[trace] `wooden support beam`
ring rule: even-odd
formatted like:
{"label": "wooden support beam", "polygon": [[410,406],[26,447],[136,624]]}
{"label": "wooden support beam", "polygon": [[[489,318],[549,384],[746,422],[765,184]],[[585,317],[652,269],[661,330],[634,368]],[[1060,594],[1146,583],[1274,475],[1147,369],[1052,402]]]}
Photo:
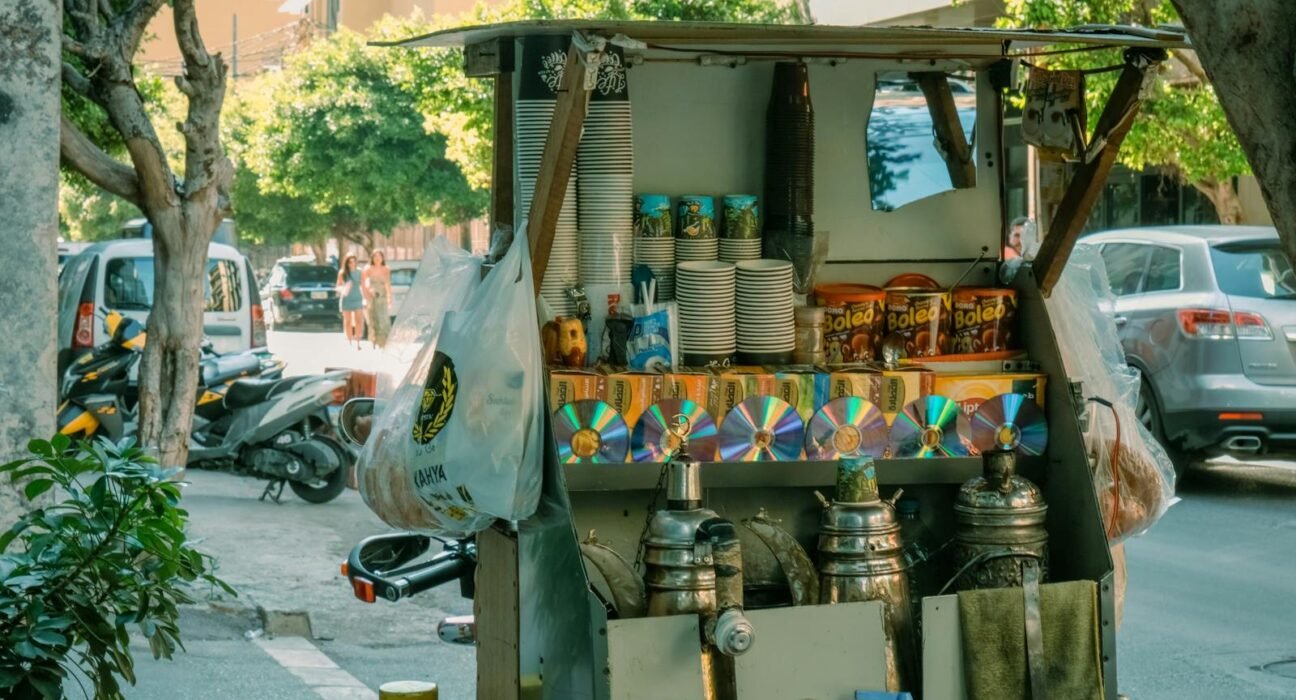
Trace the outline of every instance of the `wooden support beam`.
{"label": "wooden support beam", "polygon": [[535,292],[538,296],[548,262],[557,221],[567,190],[575,161],[589,96],[589,87],[586,83],[586,66],[574,41],[569,50],[549,132],[547,138],[528,216],[527,234],[530,245]]}
{"label": "wooden support beam", "polygon": [[1165,58],[1165,51],[1134,51],[1127,55],[1126,63],[1095,127],[1093,145],[1099,149],[1096,154],[1090,153],[1077,168],[1052,219],[1033,265],[1038,286],[1047,297],[1058,280],[1113,166],[1122,143],[1132,125],[1141,105],[1140,93],[1148,71]]}
{"label": "wooden support beam", "polygon": [[910,76],[922,90],[928,106],[937,138],[943,151],[952,186],[957,189],[975,187],[976,167],[971,154],[971,148],[961,123],[947,76],[939,72],[911,72]]}
{"label": "wooden support beam", "polygon": [[514,183],[514,126],[513,73],[509,71],[500,73],[494,77],[493,145],[491,183],[491,206],[490,210],[491,232],[503,226],[511,227],[515,226]]}
{"label": "wooden support beam", "polygon": [[517,537],[499,525],[481,532],[477,535],[478,561],[476,576],[477,584],[473,602],[477,636],[477,700],[520,700],[520,627]]}
{"label": "wooden support beam", "polygon": [[466,77],[492,77],[514,70],[514,40],[510,38],[499,38],[469,45],[464,48],[464,68]]}

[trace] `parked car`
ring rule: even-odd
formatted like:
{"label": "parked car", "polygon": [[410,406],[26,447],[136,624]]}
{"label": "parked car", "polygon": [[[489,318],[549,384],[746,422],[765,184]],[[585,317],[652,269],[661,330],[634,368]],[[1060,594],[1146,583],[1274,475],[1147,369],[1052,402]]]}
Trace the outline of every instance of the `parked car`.
{"label": "parked car", "polygon": [[392,294],[391,307],[391,313],[393,320],[399,312],[402,304],[414,282],[420,262],[419,260],[401,260],[390,262]]}
{"label": "parked car", "polygon": [[1110,231],[1083,238],[1080,244],[1099,247],[1115,299],[1115,318],[1128,362],[1143,373],[1138,417],[1165,446],[1181,470],[1193,455],[1203,453],[1258,453],[1296,449],[1296,275],[1273,227],[1191,226]]}
{"label": "parked car", "polygon": [[281,259],[271,270],[265,294],[267,316],[273,326],[283,328],[293,324],[311,323],[333,325],[342,323],[337,292],[337,269],[331,266]]}
{"label": "parked car", "polygon": [[69,242],[60,240],[57,245],[57,252],[58,270],[60,275],[67,261],[81,252],[91,244],[80,242]]}
{"label": "parked car", "polygon": [[[106,332],[95,317],[101,309],[115,310],[146,324],[153,300],[154,264],[153,242],[145,239],[108,241],[92,244],[67,262],[59,278],[58,339],[58,363],[60,376],[69,363],[107,340]],[[209,247],[205,294],[204,332],[216,352],[228,353],[266,346],[265,324],[256,278],[249,261],[235,249],[226,245],[212,243]]]}

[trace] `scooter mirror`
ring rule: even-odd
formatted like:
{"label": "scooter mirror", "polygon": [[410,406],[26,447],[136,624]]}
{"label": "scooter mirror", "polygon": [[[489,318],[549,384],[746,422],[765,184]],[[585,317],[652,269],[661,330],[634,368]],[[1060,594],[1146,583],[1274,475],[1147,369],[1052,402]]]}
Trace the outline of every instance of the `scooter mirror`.
{"label": "scooter mirror", "polygon": [[372,427],[374,408],[374,399],[362,397],[351,399],[344,404],[339,415],[339,427],[342,434],[347,440],[357,446],[361,446],[366,442]]}

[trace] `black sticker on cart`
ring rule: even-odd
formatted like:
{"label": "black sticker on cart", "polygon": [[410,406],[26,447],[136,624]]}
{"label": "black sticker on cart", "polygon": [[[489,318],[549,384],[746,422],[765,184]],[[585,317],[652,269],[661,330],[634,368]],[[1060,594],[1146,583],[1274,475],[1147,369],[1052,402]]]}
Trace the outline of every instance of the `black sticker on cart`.
{"label": "black sticker on cart", "polygon": [[453,412],[459,385],[452,358],[437,350],[434,355],[420,399],[417,415],[412,432],[413,441],[421,445],[427,445],[444,429]]}

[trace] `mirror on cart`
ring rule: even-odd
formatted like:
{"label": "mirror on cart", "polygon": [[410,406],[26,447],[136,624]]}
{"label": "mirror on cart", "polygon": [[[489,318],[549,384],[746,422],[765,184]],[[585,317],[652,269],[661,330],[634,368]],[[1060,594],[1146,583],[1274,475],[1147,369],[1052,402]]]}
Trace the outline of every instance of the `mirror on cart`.
{"label": "mirror on cart", "polygon": [[362,397],[352,399],[346,402],[341,409],[338,419],[338,425],[341,433],[346,440],[356,446],[363,446],[371,432],[375,399]]}
{"label": "mirror on cart", "polygon": [[909,204],[950,190],[976,187],[975,134],[977,93],[975,75],[969,73],[921,72],[884,72],[877,74],[874,99],[866,130],[866,147],[872,208],[877,211],[892,211]]}

